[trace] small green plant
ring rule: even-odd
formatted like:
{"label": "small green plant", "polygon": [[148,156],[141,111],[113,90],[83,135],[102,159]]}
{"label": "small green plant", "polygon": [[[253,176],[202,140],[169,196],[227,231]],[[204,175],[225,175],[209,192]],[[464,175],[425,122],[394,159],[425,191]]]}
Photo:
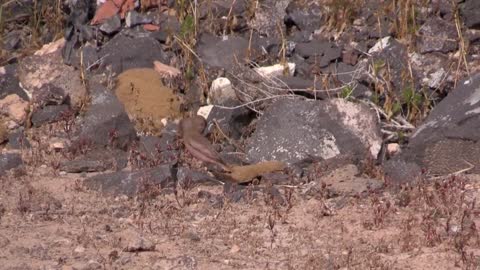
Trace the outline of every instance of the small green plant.
{"label": "small green plant", "polygon": [[373,64],[373,70],[375,75],[378,75],[383,68],[384,68],[386,64],[384,60],[382,59],[376,59]]}
{"label": "small green plant", "polygon": [[189,81],[192,81],[193,80],[195,76],[195,71],[194,73],[193,67],[187,67],[186,71],[185,72],[185,79]]}
{"label": "small green plant", "polygon": [[185,40],[192,38],[192,34],[193,36],[195,31],[194,17],[189,14],[185,16],[181,25],[180,32],[180,36]]}
{"label": "small green plant", "polygon": [[408,138],[404,132],[402,131],[397,131],[397,135],[399,143],[402,144],[406,143],[406,139]]}
{"label": "small green plant", "polygon": [[197,7],[195,2],[190,0],[176,0],[177,13],[179,21],[181,22],[180,30],[179,34],[175,38],[176,42],[178,42],[182,50],[182,59],[184,63],[183,66],[185,67],[184,71],[184,75],[186,79],[187,83],[193,80],[195,76],[195,64],[194,57],[196,55],[192,48],[194,48],[196,43],[197,25]]}
{"label": "small green plant", "polygon": [[391,112],[389,112],[390,116],[392,116],[396,115],[402,111],[402,104],[399,102],[397,101],[393,103],[391,110]]}
{"label": "small green plant", "polygon": [[371,101],[376,105],[378,105],[376,106],[380,105],[380,95],[376,92],[374,92],[371,97]]}
{"label": "small green plant", "polygon": [[348,100],[351,96],[353,92],[354,89],[350,86],[347,85],[343,87],[340,93],[340,97],[344,99],[347,99]]}
{"label": "small green plant", "polygon": [[422,104],[423,98],[421,94],[415,91],[415,89],[411,87],[408,87],[402,91],[402,101],[405,105],[407,107],[407,111],[406,115],[407,119],[412,120],[414,119],[416,115],[420,112],[420,108]]}

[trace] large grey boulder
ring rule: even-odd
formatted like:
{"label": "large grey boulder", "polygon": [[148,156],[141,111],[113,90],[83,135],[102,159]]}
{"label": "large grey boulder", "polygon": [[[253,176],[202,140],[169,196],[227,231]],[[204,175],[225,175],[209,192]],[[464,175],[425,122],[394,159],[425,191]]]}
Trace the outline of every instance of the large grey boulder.
{"label": "large grey boulder", "polygon": [[252,162],[256,162],[264,160],[280,160],[291,164],[312,156],[327,159],[346,154],[354,158],[363,159],[369,155],[376,158],[381,148],[382,141],[377,118],[374,112],[364,105],[347,101],[343,99],[334,99],[326,101],[291,99],[283,99],[275,102],[267,109],[259,120],[255,131],[246,144],[247,159]]}
{"label": "large grey boulder", "polygon": [[163,51],[160,43],[152,37],[135,37],[122,33],[116,35],[107,43],[103,46],[99,53],[99,58],[103,60],[99,70],[104,70],[107,66],[111,66],[111,70],[117,74],[129,69],[136,68],[149,68],[153,67],[153,61],[157,60],[164,63],[168,62],[166,54]]}
{"label": "large grey boulder", "polygon": [[136,138],[136,131],[126,112],[124,107],[122,104],[114,94],[103,86],[97,83],[92,83],[90,87],[92,94],[92,101],[85,115],[79,137],[80,141],[87,141],[97,146],[115,146],[120,148],[124,148],[130,144],[130,142]]}
{"label": "large grey boulder", "polygon": [[430,174],[441,175],[466,170],[472,173],[480,173],[480,74],[477,74],[459,83],[457,87],[433,109],[422,125],[420,125],[412,135],[407,147],[399,157],[393,161],[402,160],[415,163],[427,170]]}
{"label": "large grey boulder", "polygon": [[208,34],[203,34],[199,41],[196,49],[203,63],[210,68],[221,68],[227,70],[231,70],[236,65],[237,61],[241,63],[246,57],[249,46],[248,40],[239,36],[229,36],[224,40],[221,38]]}

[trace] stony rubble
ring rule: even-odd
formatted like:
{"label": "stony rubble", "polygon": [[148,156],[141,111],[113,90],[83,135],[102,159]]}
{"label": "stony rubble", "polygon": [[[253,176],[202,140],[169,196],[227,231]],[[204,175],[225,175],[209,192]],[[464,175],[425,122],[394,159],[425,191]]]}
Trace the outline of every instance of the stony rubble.
{"label": "stony rubble", "polygon": [[[52,268],[95,269],[104,267],[129,268],[141,253],[163,253],[166,238],[156,243],[130,227],[161,236],[160,230],[172,230],[171,237],[194,248],[206,239],[199,224],[215,215],[213,226],[233,207],[249,207],[261,201],[272,208],[247,221],[252,226],[263,217],[259,244],[252,254],[242,246],[243,232],[236,219],[227,237],[239,243],[224,247],[212,240],[213,248],[203,255],[148,258],[153,267],[196,269],[203,259],[225,248],[230,256],[246,253],[254,264],[266,260],[257,256],[267,250],[275,252],[298,240],[279,234],[282,230],[312,214],[326,220],[353,202],[352,198],[370,198],[374,217],[373,223],[346,219],[324,228],[333,237],[352,237],[346,226],[373,228],[390,212],[397,213],[411,201],[420,198],[448,200],[447,196],[433,196],[420,185],[440,179],[433,189],[447,195],[457,186],[466,197],[476,188],[464,184],[463,178],[438,178],[447,175],[480,173],[479,106],[479,6],[476,0],[455,1],[439,0],[390,4],[386,1],[326,1],[266,0],[190,1],[187,8],[182,1],[147,1],[121,0],[93,1],[79,0],[65,2],[67,17],[63,39],[52,40],[58,33],[39,32],[23,21],[28,11],[14,0],[2,6],[13,19],[7,19],[0,60],[0,142],[0,185],[25,184],[16,201],[6,207],[21,213],[26,227],[40,217],[47,221],[77,213],[85,235],[89,230],[99,232],[94,240],[76,236],[82,243],[68,246],[69,256],[56,258],[42,244],[26,249],[35,260],[57,260]],[[55,187],[54,195],[75,201],[77,194],[90,195],[117,203],[131,202],[133,210],[117,208],[93,209],[65,209],[46,193],[36,206],[33,190],[44,182],[29,181],[37,175],[48,176],[53,183],[61,175],[75,181],[74,185]],[[206,128],[197,134],[224,163],[224,172],[185,150],[200,147],[179,131],[179,121],[198,114],[206,119]],[[474,214],[466,215],[474,203],[460,220],[437,206],[438,222],[447,222],[439,233],[428,223],[418,223],[429,242],[440,233],[439,241],[465,228],[475,228],[475,224],[464,226]],[[149,217],[143,212],[158,200],[171,196],[175,203],[154,205],[165,224],[143,224]],[[168,222],[175,222],[170,211],[189,214],[203,199],[208,207],[188,217],[188,225],[170,228]],[[89,241],[112,242],[117,249],[86,259]],[[115,225],[99,229],[90,219],[99,214],[107,215]],[[408,185],[419,185],[417,198],[398,198],[411,189]],[[4,205],[0,200],[0,222],[9,221],[13,213],[4,214]],[[388,246],[381,258],[405,253]],[[306,208],[292,217],[288,213],[296,202]],[[28,43],[50,43],[32,54]],[[343,252],[342,262],[357,259],[350,255],[357,246]],[[327,266],[314,263],[316,267],[341,268],[338,262],[330,261]],[[238,262],[228,258],[223,263],[234,269]],[[462,249],[462,263],[466,264],[468,251]],[[416,220],[402,220],[404,229]],[[17,240],[2,239],[8,245],[13,246]],[[44,40],[32,40],[40,33]],[[24,28],[11,26],[12,20]],[[276,216],[284,220],[276,225]],[[308,262],[311,258],[296,256]],[[413,253],[426,253],[424,248]],[[424,215],[421,222],[431,217]]]}
{"label": "stony rubble", "polygon": [[[275,148],[281,147],[285,153],[281,159],[293,164],[313,155],[326,159],[349,153],[354,159],[377,158],[383,143],[379,134],[378,120],[386,121],[381,115],[378,119],[361,105],[335,98],[379,99],[382,103],[392,98],[391,110],[398,110],[398,106],[411,106],[405,96],[407,91],[418,92],[420,86],[429,88],[433,99],[440,99],[443,93],[455,80],[446,67],[438,69],[438,65],[445,65],[452,56],[443,56],[458,49],[457,34],[453,16],[445,1],[437,1],[433,8],[420,10],[421,25],[418,37],[418,53],[407,53],[407,46],[388,25],[393,23],[388,13],[382,15],[380,29],[373,19],[375,4],[369,2],[363,7],[357,7],[360,11],[350,27],[342,25],[343,35],[330,35],[336,26],[331,13],[336,12],[318,4],[293,1],[266,2],[249,22],[249,6],[245,0],[199,5],[200,23],[205,24],[214,17],[218,19],[212,33],[205,31],[199,34],[194,50],[206,71],[211,86],[206,96],[210,106],[202,107],[197,113],[204,116],[209,124],[206,133],[211,134],[219,133],[227,140],[217,147],[238,151],[242,140],[247,138],[246,151],[248,161],[257,161],[278,156]],[[88,3],[75,3],[76,11],[70,14],[65,41],[59,40],[43,48],[40,53],[21,59],[18,65],[3,66],[0,78],[5,86],[0,93],[5,100],[10,93],[31,103],[32,115],[17,115],[12,111],[4,110],[4,114],[17,122],[4,122],[12,131],[27,120],[36,128],[61,122],[78,124],[69,150],[92,146],[94,153],[106,147],[117,147],[130,152],[129,160],[136,160],[136,166],[156,166],[164,162],[173,165],[179,162],[178,148],[164,145],[175,143],[176,135],[163,140],[162,129],[170,120],[179,117],[182,106],[192,106],[202,94],[199,88],[203,82],[196,80],[184,94],[185,89],[174,82],[181,79],[177,54],[185,44],[172,43],[170,33],[177,33],[185,30],[174,13],[139,12],[132,1],[124,1],[121,6],[114,8],[109,0],[96,10],[95,17],[88,26],[85,15],[95,8]],[[418,142],[422,125],[413,135],[406,149],[397,155],[390,151],[387,158],[415,157],[405,161],[431,168],[438,162],[416,158],[425,154],[411,154],[412,149],[424,153],[443,153],[445,138],[427,141],[432,145],[423,149],[424,141]],[[116,97],[105,87],[107,78],[101,82],[91,78],[88,94],[76,70],[61,61],[59,48],[56,44],[64,44],[62,55],[65,61],[80,69],[87,67],[87,74],[109,73],[114,78]],[[68,171],[86,171],[112,169],[112,166],[101,166],[100,159],[82,159],[89,155],[69,161]],[[160,101],[161,83],[165,79],[181,92],[173,94],[174,112],[160,114],[154,113],[170,106]],[[467,28],[477,27],[471,11],[475,4],[470,0],[459,6]],[[295,101],[287,108],[282,107],[284,101],[275,101],[274,95],[285,97],[295,95],[321,100],[308,105],[309,101]],[[158,77],[142,77],[155,72],[151,68],[160,64],[177,73]],[[331,149],[323,148],[311,136],[321,134],[320,130],[327,132]],[[95,27],[106,34],[104,42],[95,44],[89,41]],[[270,57],[269,65],[258,65],[252,70],[260,73],[255,75],[245,70],[246,65]],[[265,20],[276,16],[282,19],[286,30],[285,37],[280,33],[277,22]],[[161,26],[158,30],[147,32],[136,26],[146,24]],[[285,131],[290,147],[273,139]],[[475,144],[452,142],[460,149],[476,149]],[[289,60],[289,72],[285,73],[284,65],[277,60],[282,55]],[[248,36],[244,30],[249,27],[265,35]],[[176,4],[151,3],[150,8],[162,7],[171,8]],[[423,125],[429,127],[429,121],[443,105],[439,104]],[[129,80],[121,79],[136,68],[138,72]],[[230,16],[229,30],[223,17]],[[279,123],[291,119],[291,124],[284,126]],[[309,116],[305,120],[291,112]],[[79,117],[76,108],[86,109]],[[317,121],[324,123],[320,126],[310,126]],[[80,50],[75,47],[80,43],[86,43]],[[265,114],[255,121],[256,113]],[[180,106],[182,97],[188,102]],[[443,35],[433,37],[440,30]],[[136,90],[128,94],[132,85]],[[17,42],[15,47],[22,47],[22,43]],[[439,11],[438,16],[428,15]],[[19,81],[25,90],[18,88]],[[445,118],[453,112],[445,112]],[[301,133],[306,128],[310,132]],[[196,111],[196,105],[190,109]]]}

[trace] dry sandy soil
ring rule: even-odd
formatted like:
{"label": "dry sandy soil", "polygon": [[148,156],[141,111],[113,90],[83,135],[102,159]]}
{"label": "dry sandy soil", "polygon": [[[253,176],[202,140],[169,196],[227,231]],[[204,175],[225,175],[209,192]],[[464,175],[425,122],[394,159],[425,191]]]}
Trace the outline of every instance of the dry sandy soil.
{"label": "dry sandy soil", "polygon": [[84,188],[81,175],[58,175],[51,169],[41,166],[34,169],[29,167],[2,177],[0,181],[0,269],[478,269],[480,265],[480,240],[477,228],[480,211],[474,201],[480,196],[479,176],[459,176],[422,183],[413,187],[400,190],[386,190],[358,196],[333,194],[329,187],[321,184],[321,179],[299,186],[287,186],[277,187],[284,198],[283,202],[268,192],[247,187],[243,197],[237,202],[224,194],[222,186],[196,186],[176,191],[152,189],[134,199],[107,196]]}

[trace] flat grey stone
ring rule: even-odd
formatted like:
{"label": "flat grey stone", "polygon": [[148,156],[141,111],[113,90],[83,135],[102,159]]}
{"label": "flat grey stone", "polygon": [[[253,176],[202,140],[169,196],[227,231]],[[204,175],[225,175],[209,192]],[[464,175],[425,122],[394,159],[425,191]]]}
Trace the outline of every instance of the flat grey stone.
{"label": "flat grey stone", "polygon": [[136,171],[124,171],[102,174],[85,179],[84,184],[89,188],[103,193],[117,196],[118,195],[125,195],[129,197],[133,197],[139,193],[144,192],[155,186],[159,186],[164,187],[173,182],[172,168],[168,165],[163,165],[153,168],[144,169]]}

